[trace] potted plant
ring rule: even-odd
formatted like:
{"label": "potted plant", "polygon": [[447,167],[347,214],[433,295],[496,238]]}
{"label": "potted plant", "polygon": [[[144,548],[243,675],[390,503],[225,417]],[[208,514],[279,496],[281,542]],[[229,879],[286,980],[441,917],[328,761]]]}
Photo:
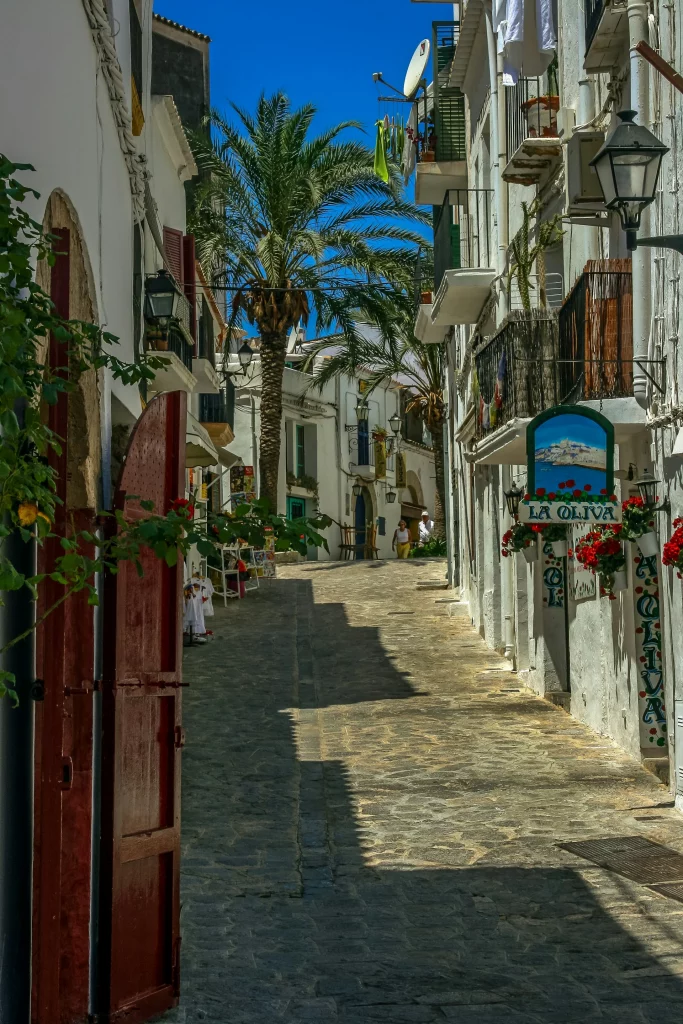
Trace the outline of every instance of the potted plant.
{"label": "potted plant", "polygon": [[522,552],[527,562],[535,561],[538,557],[538,548],[536,538],[539,528],[526,523],[515,522],[511,528],[502,537],[502,556],[508,557],[515,552]]}
{"label": "potted plant", "polygon": [[659,552],[659,544],[657,535],[653,529],[655,524],[651,517],[652,514],[640,496],[633,496],[622,502],[622,535],[626,538],[637,543],[641,552],[644,557],[656,556]]}
{"label": "potted plant", "polygon": [[566,557],[568,548],[567,543],[567,533],[566,528],[563,524],[550,523],[542,528],[542,537],[544,541],[550,543],[555,558],[562,558]]}
{"label": "potted plant", "polygon": [[662,564],[676,568],[678,578],[683,580],[683,518],[676,518],[673,523],[674,531],[669,541],[665,543],[662,555]]}
{"label": "potted plant", "polygon": [[626,561],[620,537],[621,533],[621,524],[604,530],[594,530],[585,535],[576,546],[575,556],[579,562],[595,574],[599,574],[601,578],[600,594],[606,596],[615,600],[615,592],[625,589],[627,585],[626,568]]}

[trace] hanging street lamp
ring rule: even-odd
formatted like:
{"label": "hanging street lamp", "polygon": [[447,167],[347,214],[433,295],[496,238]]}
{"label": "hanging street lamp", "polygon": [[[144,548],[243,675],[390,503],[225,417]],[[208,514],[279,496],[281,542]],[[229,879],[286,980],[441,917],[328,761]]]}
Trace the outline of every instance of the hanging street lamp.
{"label": "hanging street lamp", "polygon": [[513,519],[517,518],[520,503],[524,493],[521,488],[518,487],[514,480],[512,482],[510,491],[503,492],[505,497],[508,510],[510,515]]}
{"label": "hanging street lamp", "polygon": [[352,491],[353,495],[357,498],[361,496],[363,488],[363,485],[359,482],[355,482],[352,487]]}
{"label": "hanging street lamp", "polygon": [[386,490],[385,498],[386,502],[393,504],[396,500],[397,496],[397,492],[390,487]]}
{"label": "hanging street lamp", "polygon": [[398,413],[394,413],[389,419],[389,425],[395,437],[397,437],[400,431],[402,419]]}
{"label": "hanging street lamp", "polygon": [[661,482],[653,477],[646,468],[641,479],[635,481],[644,504],[650,512],[670,512],[671,507],[668,497],[657,507],[657,503],[658,498],[657,493],[658,486]]}
{"label": "hanging street lamp", "polygon": [[238,358],[243,374],[246,375],[246,372],[252,361],[254,353],[250,345],[245,341],[238,351]]}
{"label": "hanging street lamp", "polygon": [[617,210],[626,235],[627,247],[630,252],[638,246],[671,248],[683,254],[683,235],[676,235],[642,238],[636,238],[643,209],[654,201],[663,157],[670,149],[645,127],[634,123],[636,112],[632,110],[625,110],[618,113],[620,122],[610,134],[597,154],[589,163],[595,168],[607,210]]}
{"label": "hanging street lamp", "polygon": [[182,296],[180,289],[173,278],[165,269],[161,269],[153,276],[147,278],[145,284],[145,298],[144,311],[146,319],[155,323],[160,327],[167,327],[171,321],[177,319],[179,306]]}

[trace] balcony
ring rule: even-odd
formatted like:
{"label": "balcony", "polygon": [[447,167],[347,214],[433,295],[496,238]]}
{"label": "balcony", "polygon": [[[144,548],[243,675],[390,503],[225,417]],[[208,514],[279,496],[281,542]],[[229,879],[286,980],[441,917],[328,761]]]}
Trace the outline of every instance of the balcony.
{"label": "balcony", "polygon": [[459,23],[438,21],[432,23],[432,78],[431,93],[424,102],[418,101],[418,113],[426,117],[426,126],[418,153],[415,187],[415,202],[420,205],[440,205],[448,188],[467,188],[465,113],[464,96],[460,89],[449,84],[450,71],[458,38]]}
{"label": "balcony", "polygon": [[562,162],[562,148],[557,129],[557,113],[559,109],[559,98],[557,86],[557,66],[554,62],[548,70],[548,74],[540,78],[521,78],[514,87],[505,88],[507,135],[507,164],[502,173],[503,179],[509,183],[527,186],[545,183]]}
{"label": "balcony", "polygon": [[366,420],[364,428],[350,433],[349,442],[350,461],[349,465],[351,472],[367,482],[375,480],[375,447],[373,439],[367,428]]}
{"label": "balcony", "polygon": [[[543,309],[524,312],[518,311],[510,313],[497,333],[474,354],[479,392],[475,397],[475,438],[479,441],[504,428],[505,457],[490,458],[491,462],[520,463],[525,462],[525,430],[527,421],[547,408],[559,404],[561,399],[557,369],[558,347],[558,317],[553,311]],[[486,455],[494,455],[493,448]],[[485,458],[476,461],[489,461]]]}
{"label": "balcony", "polygon": [[172,323],[165,332],[155,327],[148,327],[146,338],[146,350],[156,356],[164,357],[164,366],[156,369],[154,379],[148,386],[148,390],[153,393],[177,390],[183,390],[191,393],[196,390],[197,380],[192,371],[194,345],[188,341],[179,323]]}
{"label": "balcony", "polygon": [[493,247],[490,233],[492,214],[492,189],[460,189],[449,190],[435,220],[434,242],[435,296],[431,311],[432,326],[445,326],[476,323],[489,296],[492,283],[495,277]]}
{"label": "balcony", "polygon": [[585,47],[584,68],[587,72],[598,73],[609,73],[614,66],[621,63],[627,55],[629,43],[627,0],[584,0],[585,32]]}
{"label": "balcony", "polygon": [[210,437],[215,446],[219,448],[231,443],[234,438],[234,424],[235,390],[232,382],[228,381],[218,394],[199,394],[199,421]]}
{"label": "balcony", "polygon": [[215,369],[215,359],[216,351],[213,320],[209,307],[204,300],[202,306],[202,311],[198,321],[198,337],[195,357],[192,366],[193,373],[197,380],[196,392],[203,394],[221,395],[221,381]]}

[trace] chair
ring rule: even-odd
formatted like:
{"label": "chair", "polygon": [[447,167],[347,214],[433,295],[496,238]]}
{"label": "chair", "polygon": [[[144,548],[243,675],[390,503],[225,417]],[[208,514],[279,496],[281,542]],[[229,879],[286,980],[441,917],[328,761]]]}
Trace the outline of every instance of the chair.
{"label": "chair", "polygon": [[340,560],[349,560],[355,551],[354,534],[354,529],[350,526],[342,524],[340,528],[341,532],[340,555],[339,553]]}
{"label": "chair", "polygon": [[366,527],[366,536],[364,548],[364,557],[367,559],[379,559],[379,551],[376,545],[377,531],[377,526],[369,523]]}

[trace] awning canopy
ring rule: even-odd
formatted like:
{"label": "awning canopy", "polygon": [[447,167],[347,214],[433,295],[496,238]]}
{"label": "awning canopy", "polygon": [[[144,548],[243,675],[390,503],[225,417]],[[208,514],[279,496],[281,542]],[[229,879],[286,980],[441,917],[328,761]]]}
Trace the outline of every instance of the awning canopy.
{"label": "awning canopy", "polygon": [[208,467],[219,463],[219,454],[208,433],[195,417],[188,413],[187,418],[185,465],[189,468]]}
{"label": "awning canopy", "polygon": [[423,511],[422,507],[410,504],[402,503],[400,507],[401,511],[401,517],[411,519],[420,519]]}
{"label": "awning canopy", "polygon": [[239,456],[225,448],[218,448],[218,458],[220,465],[229,470],[232,466],[241,461]]}

